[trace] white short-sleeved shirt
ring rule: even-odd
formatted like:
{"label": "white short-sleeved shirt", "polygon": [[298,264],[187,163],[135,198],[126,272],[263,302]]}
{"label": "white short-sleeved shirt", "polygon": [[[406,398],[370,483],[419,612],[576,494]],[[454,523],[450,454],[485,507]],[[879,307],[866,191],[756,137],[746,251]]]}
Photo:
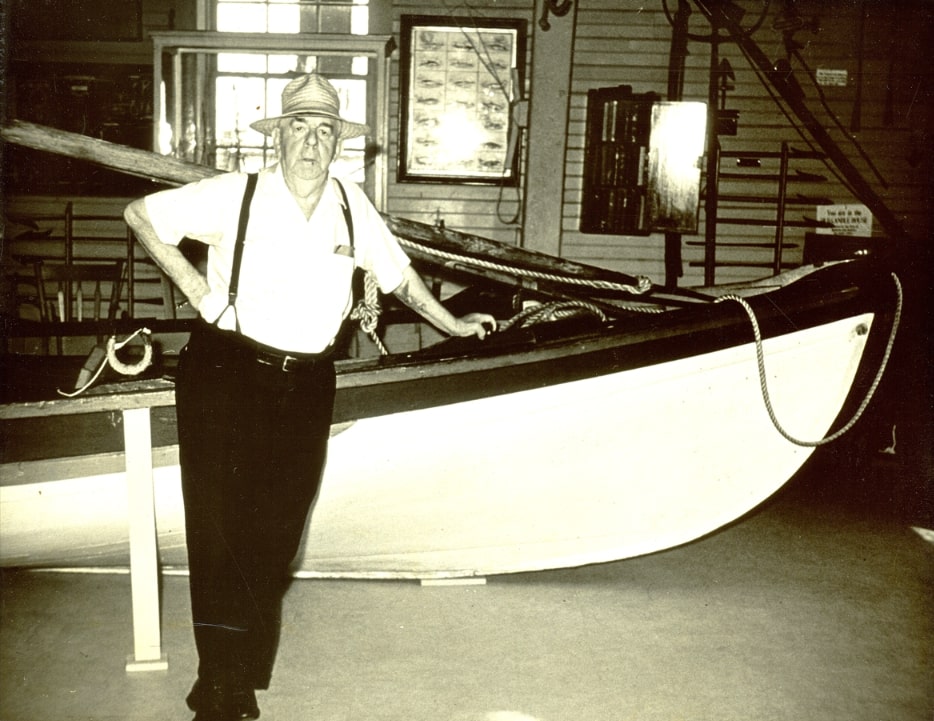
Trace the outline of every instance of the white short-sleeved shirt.
{"label": "white short-sleeved shirt", "polygon": [[[375,208],[355,183],[343,182],[353,218],[355,255],[351,257],[341,194],[334,181],[330,180],[311,218],[307,220],[285,184],[279,165],[260,171],[251,207],[244,247],[236,309],[242,333],[259,342],[288,352],[321,353],[333,341],[352,305],[352,273],[355,265],[372,272],[384,294],[394,291],[402,281],[409,260]],[[145,199],[147,212],[156,234],[165,243],[177,246],[185,236],[209,245],[207,276],[210,291],[197,309],[204,319],[230,331],[236,328],[234,313],[226,308],[240,209],[246,183],[246,173],[226,173],[178,188],[155,193]]]}

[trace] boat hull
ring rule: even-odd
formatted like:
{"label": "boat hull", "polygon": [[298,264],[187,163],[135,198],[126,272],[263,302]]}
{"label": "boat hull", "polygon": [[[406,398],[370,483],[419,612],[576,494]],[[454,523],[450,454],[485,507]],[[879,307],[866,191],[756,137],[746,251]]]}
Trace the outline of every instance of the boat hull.
{"label": "boat hull", "polygon": [[[578,376],[566,373],[562,382],[528,377],[537,365],[517,362],[511,366],[524,381],[496,394],[469,391],[445,395],[435,392],[436,403],[414,402],[404,390],[411,373],[400,373],[399,385],[382,383],[381,413],[349,419],[348,403],[333,429],[325,475],[295,569],[301,575],[335,577],[461,577],[530,571],[618,560],[670,548],[710,533],[757,507],[783,485],[807,459],[813,449],[786,441],[774,428],[763,404],[753,342],[747,342],[669,360]],[[6,566],[124,565],[129,561],[125,474],[114,472],[44,482],[4,484],[0,492],[0,563]],[[864,311],[764,340],[769,387],[777,416],[792,436],[810,440],[825,436],[846,401],[869,336],[874,314]],[[186,559],[177,455],[171,446],[160,450],[154,477],[160,559],[164,566],[184,567]],[[605,355],[604,340],[578,346],[575,365],[587,366],[589,355]],[[359,378],[344,388],[367,387]]]}
{"label": "boat hull", "polygon": [[[696,292],[647,286],[640,279],[532,253],[463,234],[386,217],[415,260],[477,283],[481,293],[495,285],[510,311],[531,300],[590,300],[611,311],[606,322],[577,328],[558,323],[495,334],[485,343],[457,338],[423,352],[339,368],[335,422],[325,476],[295,569],[302,574],[351,577],[419,577],[489,575],[617,560],[680,545],[730,523],[763,502],[794,474],[813,450],[779,435],[765,412],[749,323],[742,309],[729,302],[699,304]],[[159,552],[164,565],[184,566],[185,552],[171,385],[152,391],[128,384],[103,401],[0,404],[5,460],[0,466],[0,565],[124,565],[128,562],[127,475],[121,471],[123,439],[116,411],[152,407]],[[853,410],[851,389],[864,353],[873,372],[882,354],[873,328],[888,312],[880,298],[882,263],[876,260],[829,269],[797,268],[797,281],[774,292],[745,288],[762,330],[770,391],[778,418],[792,435],[811,441],[825,435],[839,413]],[[220,172],[49,128],[16,122],[3,129],[4,140],[94,162],[179,185]],[[93,434],[67,431],[72,414],[90,414],[89,408],[107,409],[92,420]],[[35,437],[31,424],[63,418],[67,425]],[[627,313],[642,303],[667,311],[654,316]],[[486,310],[506,319],[500,310],[473,303],[451,312]],[[70,455],[76,438],[86,447]],[[73,332],[66,323],[55,332]]]}

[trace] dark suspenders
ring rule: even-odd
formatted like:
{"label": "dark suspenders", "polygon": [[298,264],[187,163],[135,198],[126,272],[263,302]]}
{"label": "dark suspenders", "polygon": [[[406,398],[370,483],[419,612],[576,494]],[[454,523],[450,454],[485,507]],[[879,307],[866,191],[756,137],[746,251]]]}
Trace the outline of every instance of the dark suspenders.
{"label": "dark suspenders", "polygon": [[[228,293],[228,304],[214,322],[215,326],[227,310],[232,308],[234,313],[236,332],[240,332],[239,320],[235,305],[238,293],[239,281],[246,230],[248,225],[251,204],[257,183],[258,173],[250,173],[248,175],[240,212]],[[346,192],[339,180],[335,179],[343,201],[342,209],[349,236],[349,243],[352,253],[355,249],[353,221]]]}
{"label": "dark suspenders", "polygon": [[349,244],[352,252],[355,250],[354,241],[354,230],[352,217],[347,196],[342,184],[335,178],[339,190],[343,201],[342,209],[348,231],[349,239]]}
{"label": "dark suspenders", "polygon": [[249,173],[247,177],[246,185],[240,211],[237,235],[234,250],[234,254],[228,291],[228,303],[211,325],[217,326],[220,320],[224,316],[228,309],[232,309],[234,314],[236,332],[241,333],[238,315],[235,305],[238,293],[240,270],[246,231],[248,225],[250,208],[258,177],[257,173]]}

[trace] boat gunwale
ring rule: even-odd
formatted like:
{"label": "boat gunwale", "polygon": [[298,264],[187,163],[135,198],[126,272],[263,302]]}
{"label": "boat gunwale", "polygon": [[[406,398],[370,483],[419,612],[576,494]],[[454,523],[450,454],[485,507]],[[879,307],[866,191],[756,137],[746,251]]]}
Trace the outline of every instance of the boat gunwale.
{"label": "boat gunwale", "polygon": [[[730,339],[750,326],[747,314],[734,303],[703,303],[653,314],[634,314],[623,319],[614,319],[575,335],[549,338],[555,324],[535,326],[507,345],[500,346],[502,335],[489,343],[476,339],[452,338],[423,350],[363,360],[341,360],[336,362],[338,394],[375,387],[495,371],[650,344],[657,347],[683,336],[720,335],[717,346],[726,347],[737,343]],[[852,313],[880,309],[870,307],[874,294],[853,276],[866,276],[866,263],[854,261],[818,269],[790,284],[745,298],[755,308],[763,339],[842,317],[848,306],[853,305]],[[99,387],[92,393],[80,397],[0,403],[0,421],[169,406],[175,405],[174,384],[170,379],[157,379],[126,381]],[[822,275],[836,284],[831,293],[815,293],[806,283]],[[658,363],[697,353],[694,342],[675,355],[666,354]],[[458,350],[445,352],[446,344]]]}

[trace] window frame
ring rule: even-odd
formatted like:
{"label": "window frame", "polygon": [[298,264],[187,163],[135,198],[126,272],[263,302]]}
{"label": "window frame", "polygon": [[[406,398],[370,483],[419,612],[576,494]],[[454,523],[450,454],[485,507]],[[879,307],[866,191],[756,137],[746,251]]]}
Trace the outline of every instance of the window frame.
{"label": "window frame", "polygon": [[[186,56],[217,55],[224,53],[295,54],[334,57],[366,57],[372,63],[367,76],[349,76],[373,80],[367,91],[367,117],[364,121],[372,128],[366,144],[364,189],[379,210],[386,206],[388,181],[385,150],[388,146],[389,118],[390,57],[395,46],[392,36],[359,35],[242,33],[207,31],[152,32],[153,52],[153,150],[160,153],[161,121],[169,104],[163,97],[168,72],[171,76],[171,86],[178,95],[182,86],[182,61]],[[182,103],[174,102],[173,127],[181,127]]]}
{"label": "window frame", "polygon": [[[333,31],[323,29],[324,23],[321,11],[338,8],[348,8],[350,12],[350,34],[368,34],[369,22],[368,12],[369,8],[369,0],[290,0],[239,0],[199,0],[208,4],[204,11],[209,14],[209,19],[204,27],[214,30],[218,30],[218,11],[220,5],[229,5],[256,4],[265,6],[267,26],[269,19],[269,12],[270,6],[312,7],[315,11],[314,28],[303,27],[293,32],[300,33],[326,34]],[[367,10],[366,20],[362,23],[367,29],[358,33],[354,33],[354,8]]]}

